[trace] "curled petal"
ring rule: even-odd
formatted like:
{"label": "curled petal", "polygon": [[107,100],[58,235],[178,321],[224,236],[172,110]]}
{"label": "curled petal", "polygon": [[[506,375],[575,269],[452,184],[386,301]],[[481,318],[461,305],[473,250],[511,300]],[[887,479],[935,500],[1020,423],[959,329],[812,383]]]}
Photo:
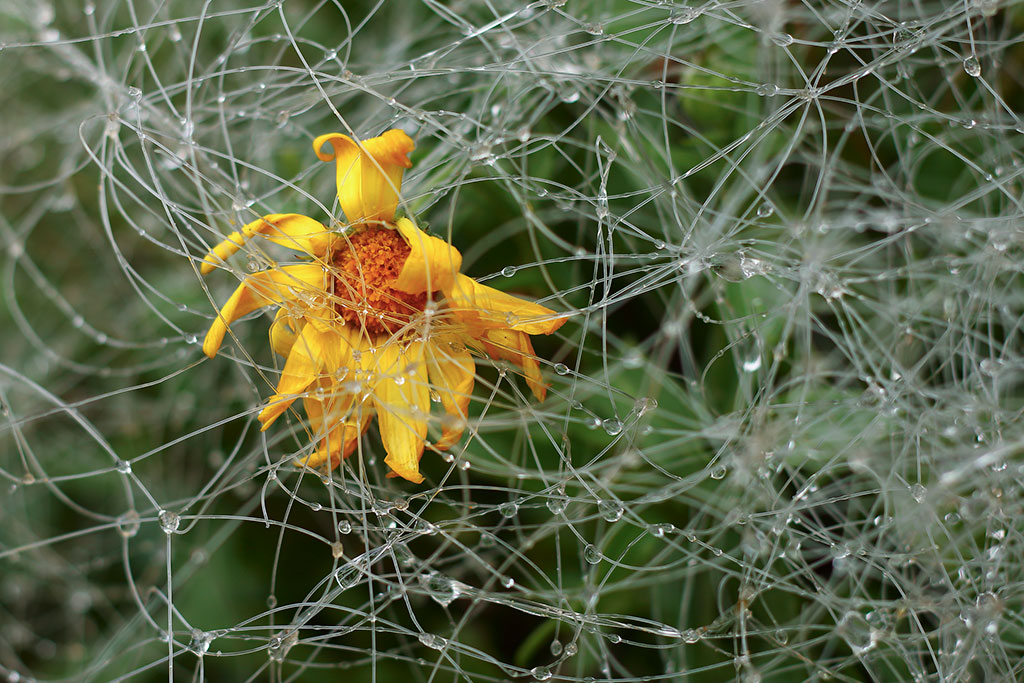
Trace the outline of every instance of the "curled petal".
{"label": "curled petal", "polygon": [[296,299],[300,294],[324,290],[325,270],[318,264],[305,264],[268,270],[246,277],[221,309],[218,316],[211,325],[203,344],[203,352],[211,358],[215,356],[231,323],[249,313],[265,306]]}
{"label": "curled petal", "polygon": [[418,469],[419,460],[423,453],[427,431],[427,420],[429,412],[429,388],[427,382],[427,368],[424,362],[424,343],[413,342],[403,349],[396,343],[387,344],[378,348],[376,354],[376,383],[373,389],[373,400],[383,444],[387,455],[385,462],[395,474],[415,483],[421,483],[423,478]]}
{"label": "curled petal", "polygon": [[312,325],[306,325],[292,347],[288,356],[274,395],[257,418],[262,424],[261,431],[265,431],[294,401],[311,384],[318,379],[323,371],[333,375],[338,366],[339,354],[342,344],[340,336],[333,332],[322,332]]}
{"label": "curled petal", "polygon": [[538,361],[529,336],[525,333],[512,330],[496,329],[487,331],[484,337],[479,340],[485,352],[492,358],[512,362],[523,370],[529,388],[538,401],[544,402],[547,391],[547,386],[543,381]]}
{"label": "curled petal", "polygon": [[238,251],[246,240],[256,235],[261,235],[273,242],[314,257],[324,257],[328,251],[331,233],[325,226],[311,218],[298,214],[272,214],[263,217],[244,226],[241,231],[234,232],[216,246],[205,256],[200,268],[201,274],[206,275]]}
{"label": "curled petal", "polygon": [[456,275],[453,286],[445,291],[449,309],[460,319],[470,325],[485,329],[499,329],[504,328],[528,334],[551,334],[566,322],[566,318],[557,316],[556,312],[538,304],[513,296],[479,283],[474,279],[460,273]]}
{"label": "curled petal", "polygon": [[461,267],[462,257],[460,252],[445,241],[429,235],[420,229],[407,218],[400,218],[395,225],[411,250],[397,278],[392,285],[395,289],[411,294],[419,294],[424,292],[445,291],[451,290]]}
{"label": "curled petal", "polygon": [[303,319],[297,319],[291,315],[287,308],[279,308],[269,331],[271,346],[275,352],[284,357],[288,356],[297,337],[305,323]]}
{"label": "curled petal", "polygon": [[[415,145],[409,136],[399,129],[392,129],[377,137],[358,142],[343,134],[334,133],[321,136],[314,141],[314,150],[321,161],[336,161],[336,179],[339,202],[349,223],[354,224],[379,221],[392,222],[398,204],[403,172],[412,165],[408,157]],[[322,147],[329,142],[333,152],[324,153]]]}
{"label": "curled petal", "polygon": [[442,422],[442,438],[433,446],[439,450],[446,450],[458,442],[463,433],[468,415],[468,409],[475,381],[475,363],[469,351],[463,345],[443,340],[428,342],[426,357],[431,386],[439,393],[448,419]]}

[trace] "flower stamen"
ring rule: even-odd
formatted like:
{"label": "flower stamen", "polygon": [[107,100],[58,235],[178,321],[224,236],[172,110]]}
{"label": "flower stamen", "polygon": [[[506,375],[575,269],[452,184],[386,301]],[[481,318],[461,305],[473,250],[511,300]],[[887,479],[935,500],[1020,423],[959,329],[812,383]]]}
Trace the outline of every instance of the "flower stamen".
{"label": "flower stamen", "polygon": [[336,298],[335,309],[343,319],[363,326],[367,332],[377,334],[394,334],[407,325],[413,316],[424,311],[429,300],[436,296],[427,293],[411,294],[395,289],[391,286],[398,277],[411,252],[410,247],[395,230],[380,226],[365,226],[348,236],[333,255],[333,291]]}

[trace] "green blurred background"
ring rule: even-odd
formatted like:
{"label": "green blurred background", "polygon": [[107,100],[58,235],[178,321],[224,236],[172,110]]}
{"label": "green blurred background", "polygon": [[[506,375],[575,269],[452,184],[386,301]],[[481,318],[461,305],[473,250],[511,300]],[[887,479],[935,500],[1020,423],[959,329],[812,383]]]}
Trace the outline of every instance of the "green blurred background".
{"label": "green blurred background", "polygon": [[[1020,2],[829,4],[612,1],[460,2],[20,2],[0,5],[4,132],[0,162],[0,235],[4,243],[0,311],[0,673],[15,680],[588,681],[1017,680],[1022,674],[1022,222],[1024,23]],[[216,308],[247,273],[293,257],[255,242],[224,271],[200,279],[195,262],[233,228],[270,212],[338,219],[333,169],[315,160],[311,140],[333,130],[368,137],[397,125],[417,140],[403,208],[464,253],[464,273],[573,316],[556,336],[534,339],[551,395],[538,405],[512,367],[482,361],[471,413],[472,435],[446,459],[427,453],[422,486],[387,478],[375,427],[365,435],[362,454],[324,480],[289,464],[309,447],[297,414],[262,435],[254,418],[281,370],[267,343],[268,313],[237,324],[220,357],[208,361],[198,348]]]}

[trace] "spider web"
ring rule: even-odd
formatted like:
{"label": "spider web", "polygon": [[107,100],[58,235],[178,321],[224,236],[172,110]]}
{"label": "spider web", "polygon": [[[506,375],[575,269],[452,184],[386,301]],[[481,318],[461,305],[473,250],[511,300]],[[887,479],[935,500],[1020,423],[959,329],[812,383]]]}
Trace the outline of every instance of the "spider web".
{"label": "spider web", "polygon": [[[874,3],[583,1],[173,3],[111,0],[97,4],[16,2],[0,7],[5,127],[0,184],[3,355],[0,370],[0,672],[10,680],[397,680],[435,681],[1014,680],[1022,675],[1022,407],[1024,14],[1018,1]],[[534,339],[550,394],[537,404],[512,366],[481,361],[466,438],[445,457],[426,453],[422,487],[389,478],[375,427],[344,466],[324,478],[291,465],[311,448],[301,416],[291,414],[261,435],[255,417],[281,372],[266,339],[268,312],[238,323],[219,357],[206,360],[197,343],[240,278],[290,257],[255,240],[222,271],[200,279],[197,261],[230,231],[267,213],[299,212],[326,222],[337,217],[333,169],[316,161],[309,143],[331,130],[367,138],[397,126],[418,144],[404,184],[403,210],[462,250],[466,274],[573,316],[555,336]]]}

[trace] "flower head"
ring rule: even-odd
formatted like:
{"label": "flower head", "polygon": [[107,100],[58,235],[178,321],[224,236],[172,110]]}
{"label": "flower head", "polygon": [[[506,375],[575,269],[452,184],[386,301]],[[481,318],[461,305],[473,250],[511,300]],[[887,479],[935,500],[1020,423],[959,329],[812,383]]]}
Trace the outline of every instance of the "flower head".
{"label": "flower head", "polygon": [[420,483],[419,460],[427,444],[432,392],[443,406],[439,438],[429,446],[440,452],[458,443],[464,430],[475,379],[474,353],[510,361],[522,369],[532,393],[541,401],[547,393],[529,335],[553,333],[566,321],[550,309],[490,288],[461,273],[462,254],[448,243],[422,231],[408,217],[395,220],[404,169],[409,168],[413,141],[397,128],[361,143],[339,133],[317,137],[313,147],[321,161],[335,161],[338,199],[348,225],[335,232],[314,219],[298,214],[271,214],[249,224],[214,247],[205,257],[200,272],[207,274],[240,249],[246,240],[260,237],[307,255],[309,261],[261,271],[245,278],[219,312],[203,343],[204,354],[214,358],[232,321],[260,308],[278,306],[270,331],[271,347],[286,359],[276,391],[258,416],[264,431],[300,397],[317,448],[298,465],[335,467],[354,450],[375,415],[392,474]]}

